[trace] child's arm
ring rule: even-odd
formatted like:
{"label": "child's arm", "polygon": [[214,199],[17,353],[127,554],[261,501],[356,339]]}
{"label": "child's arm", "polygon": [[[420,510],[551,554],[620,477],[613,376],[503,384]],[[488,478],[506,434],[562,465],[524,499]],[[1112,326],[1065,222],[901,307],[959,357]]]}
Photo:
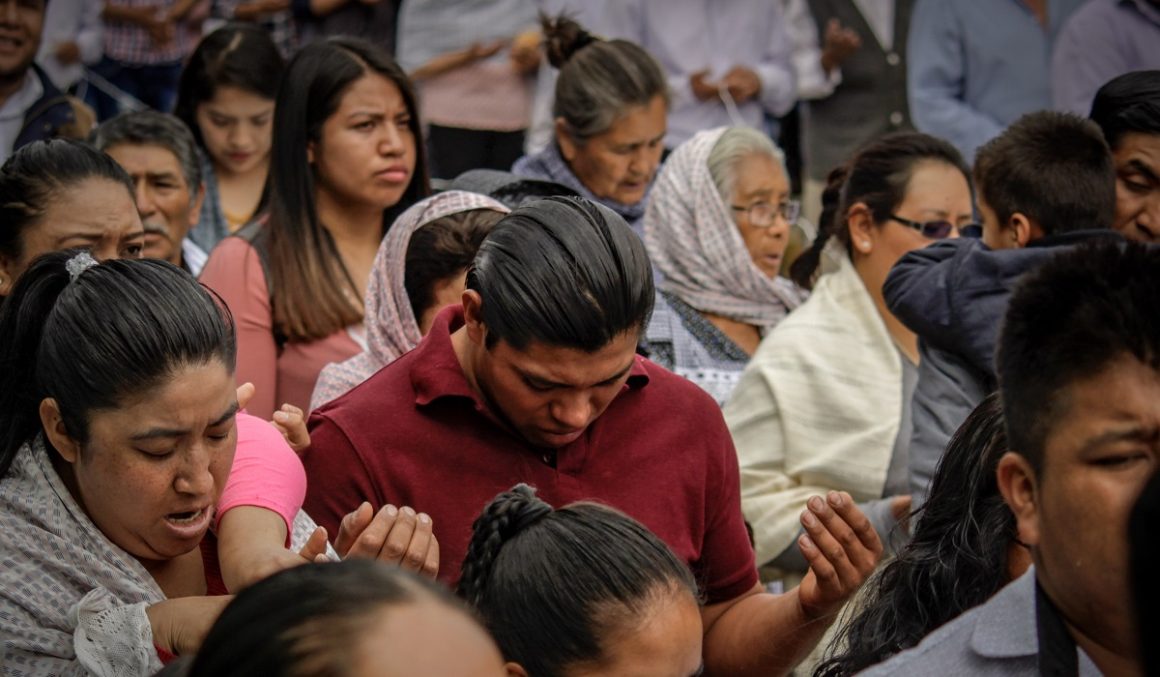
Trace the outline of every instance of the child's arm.
{"label": "child's arm", "polygon": [[269,423],[241,412],[237,418],[237,448],[232,469],[218,506],[216,523],[219,555],[223,581],[230,591],[234,592],[278,570],[307,561],[325,550],[326,538],[324,529],[317,531],[301,554],[288,551],[290,527],[303,501],[306,485],[305,470],[279,430]]}

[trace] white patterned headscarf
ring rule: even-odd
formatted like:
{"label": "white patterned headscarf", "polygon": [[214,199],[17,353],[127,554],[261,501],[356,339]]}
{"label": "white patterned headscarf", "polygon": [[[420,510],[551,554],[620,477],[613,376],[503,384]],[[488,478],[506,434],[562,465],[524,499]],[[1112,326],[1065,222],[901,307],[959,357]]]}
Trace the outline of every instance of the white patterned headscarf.
{"label": "white patterned headscarf", "polygon": [[346,361],[327,365],[320,374],[310,404],[312,410],[337,398],[369,378],[383,367],[415,347],[422,337],[405,285],[405,263],[407,251],[412,235],[423,226],[439,219],[462,212],[483,209],[509,214],[510,209],[499,201],[476,193],[454,190],[440,193],[416,203],[398,217],[382,241],[374,261],[365,299],[365,321],[368,349]]}
{"label": "white patterned headscarf", "polygon": [[644,239],[653,264],[661,274],[660,290],[673,294],[697,310],[753,325],[766,330],[778,323],[789,311],[801,304],[806,295],[790,281],[780,277],[771,280],[754,263],[728,208],[715,185],[708,166],[709,154],[727,128],[719,128],[698,133],[675,150],[666,161],[652,189],[644,221]]}
{"label": "white patterned headscarf", "polygon": [[[99,677],[134,677],[153,674],[162,667],[155,649],[146,607],[167,599],[152,577],[136,559],[107,539],[72,496],[53,467],[41,435],[19,449],[6,475],[0,479],[0,673],[31,676],[92,675]],[[293,524],[291,539],[294,550],[302,547],[316,525],[300,510]]]}

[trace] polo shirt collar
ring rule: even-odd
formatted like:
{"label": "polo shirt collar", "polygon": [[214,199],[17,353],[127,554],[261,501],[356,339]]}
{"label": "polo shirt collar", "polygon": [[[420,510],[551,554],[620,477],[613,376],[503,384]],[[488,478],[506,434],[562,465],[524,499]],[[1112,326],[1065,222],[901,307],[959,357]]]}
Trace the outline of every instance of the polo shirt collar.
{"label": "polo shirt collar", "polygon": [[[450,336],[464,325],[464,316],[462,306],[455,305],[444,309],[437,315],[428,334],[414,350],[415,358],[411,371],[411,379],[417,405],[424,406],[442,398],[467,398],[473,402],[476,409],[482,412],[488,412],[486,404],[469,383],[456,355]],[[644,358],[636,355],[624,389],[635,390],[645,387],[650,381]]]}

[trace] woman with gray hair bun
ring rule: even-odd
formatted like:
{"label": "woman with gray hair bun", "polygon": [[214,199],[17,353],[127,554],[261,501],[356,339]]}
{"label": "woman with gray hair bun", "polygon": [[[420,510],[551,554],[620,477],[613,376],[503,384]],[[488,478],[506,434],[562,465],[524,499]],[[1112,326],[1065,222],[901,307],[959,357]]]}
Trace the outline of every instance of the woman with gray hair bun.
{"label": "woman with gray hair bun", "polygon": [[806,293],[788,280],[778,276],[789,233],[799,213],[799,204],[792,200],[782,153],[763,132],[745,127],[704,130],[675,150],[657,179],[644,220],[645,241],[651,259],[661,277],[656,308],[644,337],[644,346],[654,361],[700,385],[723,406],[763,336],[804,300]]}
{"label": "woman with gray hair bun", "polygon": [[603,204],[622,216],[639,234],[647,197],[661,159],[670,100],[665,77],[658,63],[640,46],[624,40],[605,40],[595,36],[567,17],[542,18],[548,61],[559,70],[552,113],[554,120],[554,140],[544,151],[521,158],[511,169],[517,175],[562,184],[588,199]]}

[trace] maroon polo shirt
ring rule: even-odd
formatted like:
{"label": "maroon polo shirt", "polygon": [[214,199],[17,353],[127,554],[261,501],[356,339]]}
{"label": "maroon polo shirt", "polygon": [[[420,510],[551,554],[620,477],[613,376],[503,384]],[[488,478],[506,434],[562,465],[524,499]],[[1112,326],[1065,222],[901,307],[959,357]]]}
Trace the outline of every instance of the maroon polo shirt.
{"label": "maroon polo shirt", "polygon": [[492,415],[468,383],[452,347],[450,334],[464,324],[461,307],[442,312],[421,344],[343,396],[314,412],[309,421],[312,446],[303,458],[309,481],[304,509],[333,536],[342,517],[366,499],[377,508],[387,503],[412,506],[431,515],[441,551],[441,581],[457,582],[475,518],[495,495],[523,481],[536,488],[541,498],[556,507],[589,499],[613,506],[645,524],[690,565],[709,604],[732,599],[750,590],[758,581],[754,558],[741,512],[738,464],[732,441],[717,404],[697,386],[638,356],[625,386],[600,417],[574,442],[555,451],[534,447]]}

